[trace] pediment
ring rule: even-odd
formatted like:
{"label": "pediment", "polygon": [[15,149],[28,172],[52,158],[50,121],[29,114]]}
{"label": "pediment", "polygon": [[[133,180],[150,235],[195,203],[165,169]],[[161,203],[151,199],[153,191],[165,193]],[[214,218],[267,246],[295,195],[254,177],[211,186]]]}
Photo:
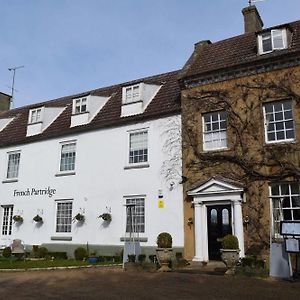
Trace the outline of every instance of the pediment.
{"label": "pediment", "polygon": [[188,195],[192,196],[199,195],[215,194],[224,193],[231,193],[242,192],[243,188],[238,184],[233,183],[230,180],[215,178],[214,177],[210,179],[199,185],[199,186],[188,191]]}

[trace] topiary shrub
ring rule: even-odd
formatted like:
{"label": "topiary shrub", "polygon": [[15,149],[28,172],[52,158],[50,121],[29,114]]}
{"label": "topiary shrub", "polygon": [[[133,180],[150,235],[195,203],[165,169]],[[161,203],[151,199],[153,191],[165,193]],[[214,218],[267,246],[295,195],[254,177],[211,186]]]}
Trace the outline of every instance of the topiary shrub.
{"label": "topiary shrub", "polygon": [[38,251],[38,257],[41,258],[45,258],[48,254],[48,249],[45,247],[39,247],[37,253]]}
{"label": "topiary shrub", "polygon": [[239,246],[237,237],[233,235],[229,234],[225,236],[221,239],[222,250],[223,249],[239,249]]}
{"label": "topiary shrub", "polygon": [[150,262],[155,263],[157,260],[156,255],[149,255],[149,258]]}
{"label": "topiary shrub", "polygon": [[142,254],[138,255],[138,260],[141,264],[142,263],[146,260],[146,255],[145,254]]}
{"label": "topiary shrub", "polygon": [[128,262],[135,262],[136,260],[136,255],[132,254],[129,254],[128,257]]}
{"label": "topiary shrub", "polygon": [[11,248],[9,247],[5,247],[3,250],[2,255],[3,257],[8,258],[11,256]]}
{"label": "topiary shrub", "polygon": [[87,251],[86,249],[82,247],[79,247],[75,249],[74,254],[75,259],[80,261],[84,260],[87,256]]}
{"label": "topiary shrub", "polygon": [[158,248],[172,248],[172,237],[169,233],[165,232],[163,232],[159,234],[157,238],[157,242]]}

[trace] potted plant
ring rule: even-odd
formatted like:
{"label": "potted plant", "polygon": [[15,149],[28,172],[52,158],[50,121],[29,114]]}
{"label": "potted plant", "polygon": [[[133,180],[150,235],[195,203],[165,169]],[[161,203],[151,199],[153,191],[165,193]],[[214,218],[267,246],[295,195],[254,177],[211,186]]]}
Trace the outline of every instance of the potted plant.
{"label": "potted plant", "polygon": [[79,222],[84,222],[85,218],[85,216],[83,214],[79,213],[77,213],[74,218]]}
{"label": "potted plant", "polygon": [[42,223],[43,222],[43,218],[37,214],[33,219],[33,221],[35,221],[37,223]]}
{"label": "potted plant", "polygon": [[158,235],[157,239],[157,243],[158,247],[156,250],[158,261],[161,267],[158,271],[161,272],[166,272],[171,271],[169,264],[171,260],[172,254],[172,237],[169,233],[165,232],[163,232]]}
{"label": "potted plant", "polygon": [[105,213],[101,214],[98,218],[102,218],[103,220],[107,222],[111,222],[112,221],[112,217],[110,213]]}
{"label": "potted plant", "polygon": [[14,222],[18,223],[22,223],[23,221],[23,217],[20,215],[14,215],[13,218]]}
{"label": "potted plant", "polygon": [[228,234],[221,239],[221,246],[222,248],[220,249],[222,261],[224,262],[227,268],[226,275],[233,275],[235,272],[235,268],[239,260],[239,252],[240,252],[238,240],[236,236],[229,234]]}

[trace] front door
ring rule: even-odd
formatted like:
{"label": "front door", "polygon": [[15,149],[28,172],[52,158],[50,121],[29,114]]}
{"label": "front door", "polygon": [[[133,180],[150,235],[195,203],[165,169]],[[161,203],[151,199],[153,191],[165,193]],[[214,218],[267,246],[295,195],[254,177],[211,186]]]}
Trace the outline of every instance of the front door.
{"label": "front door", "polygon": [[214,206],[207,206],[207,216],[208,238],[208,246],[209,260],[220,260],[220,248],[221,244],[218,239],[223,237],[228,234],[232,234],[231,217],[231,205],[216,205]]}

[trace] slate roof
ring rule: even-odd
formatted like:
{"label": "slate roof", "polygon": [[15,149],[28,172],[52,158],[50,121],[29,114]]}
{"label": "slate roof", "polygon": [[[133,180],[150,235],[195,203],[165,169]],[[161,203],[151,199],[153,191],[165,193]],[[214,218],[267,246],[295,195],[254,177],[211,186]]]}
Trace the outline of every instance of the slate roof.
{"label": "slate roof", "polygon": [[[98,89],[49,101],[34,104],[19,108],[14,109],[0,113],[0,118],[6,118],[15,117],[13,121],[0,132],[0,147],[32,142],[40,140],[92,130],[112,126],[118,126],[129,123],[144,121],[178,113],[180,112],[180,90],[177,79],[178,75],[178,71],[174,71],[168,73],[157,75]],[[121,118],[122,87],[136,84],[142,82],[152,84],[163,85],[147,107],[145,111],[141,114]],[[88,94],[107,97],[111,97],[93,120],[87,124],[70,128],[72,108],[72,99],[82,97]],[[67,107],[52,124],[40,134],[34,136],[26,137],[28,116],[30,109],[36,108],[41,106],[50,107]]]}
{"label": "slate roof", "polygon": [[289,55],[300,51],[300,21],[296,21],[291,23],[275,26],[271,28],[267,28],[261,31],[262,32],[276,28],[288,27],[292,33],[292,40],[291,45],[289,48],[272,52],[267,54],[258,55],[257,42],[257,36],[258,32],[247,33],[217,42],[198,46],[195,47],[195,51],[185,65],[179,77],[182,79],[190,77],[195,77],[200,74],[215,72],[225,69],[241,65],[250,64],[268,59]]}

